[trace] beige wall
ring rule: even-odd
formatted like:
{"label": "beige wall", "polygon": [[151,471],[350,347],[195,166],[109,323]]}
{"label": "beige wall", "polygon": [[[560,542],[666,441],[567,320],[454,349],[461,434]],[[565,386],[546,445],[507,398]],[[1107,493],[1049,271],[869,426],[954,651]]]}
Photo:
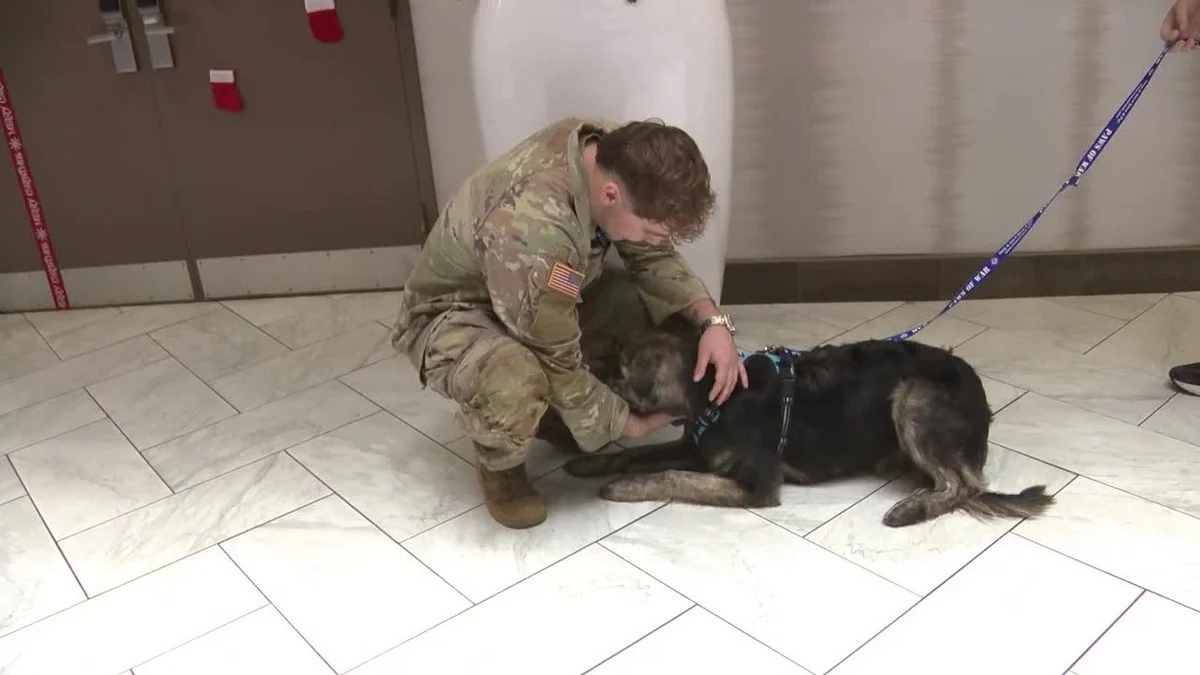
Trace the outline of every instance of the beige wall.
{"label": "beige wall", "polygon": [[[727,0],[734,34],[736,105],[730,258],[741,260],[877,254],[982,253],[996,248],[1049,197],[1158,52],[1157,31],[1167,0],[791,0]],[[1062,196],[1021,250],[1082,250],[1200,245],[1200,55],[1169,57],[1135,111],[1082,186]],[[469,40],[474,0],[412,0],[437,189],[441,200],[483,159],[471,82]]]}

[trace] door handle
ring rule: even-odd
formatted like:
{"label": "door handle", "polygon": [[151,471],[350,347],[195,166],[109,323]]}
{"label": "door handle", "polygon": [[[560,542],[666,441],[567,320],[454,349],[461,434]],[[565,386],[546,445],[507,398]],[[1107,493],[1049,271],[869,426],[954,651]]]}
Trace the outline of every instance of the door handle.
{"label": "door handle", "polygon": [[141,19],[149,50],[152,68],[156,70],[161,69],[173,68],[174,64],[170,41],[170,35],[175,34],[175,29],[167,24],[157,0],[136,0],[136,6]]}
{"label": "door handle", "polygon": [[120,0],[99,0],[99,7],[102,20],[107,28],[106,32],[88,37],[85,42],[89,45],[109,44],[111,51],[115,69],[117,73],[125,73],[136,72],[138,68],[128,24],[121,9]]}

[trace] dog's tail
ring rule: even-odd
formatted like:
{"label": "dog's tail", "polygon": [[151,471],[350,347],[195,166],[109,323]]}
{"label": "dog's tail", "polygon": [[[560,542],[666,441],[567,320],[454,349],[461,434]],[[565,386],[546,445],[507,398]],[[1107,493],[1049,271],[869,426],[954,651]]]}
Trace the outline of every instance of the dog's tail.
{"label": "dog's tail", "polygon": [[961,508],[972,515],[983,518],[998,517],[1031,518],[1039,516],[1054,503],[1054,497],[1047,494],[1045,485],[1036,485],[1027,488],[1016,494],[989,492],[981,492],[963,503]]}

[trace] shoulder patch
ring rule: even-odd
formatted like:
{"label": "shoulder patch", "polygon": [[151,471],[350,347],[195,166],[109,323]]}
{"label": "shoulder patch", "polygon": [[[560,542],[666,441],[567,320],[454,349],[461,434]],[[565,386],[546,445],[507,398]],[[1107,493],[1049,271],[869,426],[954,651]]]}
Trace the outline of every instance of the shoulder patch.
{"label": "shoulder patch", "polygon": [[556,261],[551,268],[548,275],[546,284],[547,288],[573,299],[579,298],[584,277],[582,273],[563,263]]}

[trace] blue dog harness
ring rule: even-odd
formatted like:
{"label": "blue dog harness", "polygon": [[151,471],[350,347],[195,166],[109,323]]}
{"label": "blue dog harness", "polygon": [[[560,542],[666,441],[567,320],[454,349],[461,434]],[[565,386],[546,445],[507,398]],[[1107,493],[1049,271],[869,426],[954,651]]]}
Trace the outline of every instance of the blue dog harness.
{"label": "blue dog harness", "polygon": [[[767,356],[774,365],[777,373],[781,374],[782,381],[781,394],[781,424],[780,435],[777,447],[777,454],[781,456],[785,448],[795,394],[794,390],[795,376],[795,359],[803,353],[781,346],[773,345],[754,352],[746,352],[739,350],[739,357],[743,363],[753,355]],[[721,413],[721,406],[710,402],[706,408],[693,422],[691,436],[693,443],[698,443],[702,435],[718,421]]]}

